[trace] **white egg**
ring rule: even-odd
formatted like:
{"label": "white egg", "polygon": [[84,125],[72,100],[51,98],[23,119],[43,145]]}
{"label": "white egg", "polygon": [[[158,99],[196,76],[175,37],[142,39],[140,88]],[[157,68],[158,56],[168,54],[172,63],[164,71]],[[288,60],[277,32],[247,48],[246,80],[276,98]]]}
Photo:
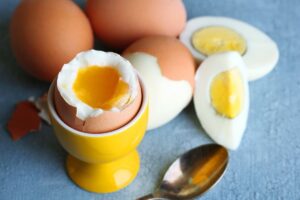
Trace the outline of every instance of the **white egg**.
{"label": "white egg", "polygon": [[134,100],[137,95],[138,89],[138,82],[137,78],[136,73],[130,62],[125,59],[116,53],[99,51],[93,50],[89,50],[91,51],[82,52],[76,55],[76,57],[67,64],[64,65],[58,75],[57,80],[57,87],[60,94],[65,101],[71,106],[76,107],[76,116],[83,121],[90,117],[94,117],[98,116],[103,113],[104,109],[100,108],[96,108],[89,105],[78,98],[74,91],[74,83],[77,77],[78,73],[80,69],[87,68],[92,66],[102,68],[108,67],[116,69],[119,74],[121,80],[128,84],[129,88],[128,92],[120,102],[109,109],[105,111],[109,111],[118,112],[128,105]]}
{"label": "white egg", "polygon": [[188,21],[184,31],[180,34],[180,39],[190,50],[195,58],[199,61],[203,61],[208,56],[215,53],[227,51],[237,51],[242,55],[247,67],[248,80],[255,80],[260,78],[271,72],[277,63],[279,58],[279,52],[276,43],[264,33],[256,28],[244,22],[234,19],[223,17],[198,17]]}
{"label": "white egg", "polygon": [[249,108],[249,92],[246,69],[246,66],[241,56],[236,52],[226,52],[212,55],[203,61],[196,73],[195,80],[196,81],[195,88],[194,98],[193,100],[197,116],[202,126],[208,135],[216,142],[230,149],[236,149],[239,145],[247,125],[248,112]]}
{"label": "white egg", "polygon": [[157,61],[157,58],[149,54],[143,53],[134,53],[129,55],[125,57],[132,63],[132,64],[137,70],[143,79],[146,87],[149,94],[149,113],[148,130],[156,128],[163,125],[167,123],[177,116],[189,103],[191,101],[193,90],[191,86],[188,81],[184,80],[177,81],[168,79],[162,75],[159,65]]}

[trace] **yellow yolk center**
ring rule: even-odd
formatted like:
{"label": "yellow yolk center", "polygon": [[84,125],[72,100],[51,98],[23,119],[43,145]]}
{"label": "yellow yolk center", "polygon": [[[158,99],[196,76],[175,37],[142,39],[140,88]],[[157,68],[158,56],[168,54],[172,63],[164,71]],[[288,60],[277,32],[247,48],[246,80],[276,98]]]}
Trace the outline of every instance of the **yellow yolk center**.
{"label": "yellow yolk center", "polygon": [[73,90],[78,98],[83,102],[94,108],[99,108],[108,110],[114,107],[120,107],[128,102],[129,98],[129,85],[121,79],[119,72],[114,68],[107,66],[102,67],[94,66],[79,69],[77,76],[73,85]]}
{"label": "yellow yolk center", "polygon": [[215,110],[221,115],[228,118],[235,118],[241,111],[243,107],[244,97],[243,83],[241,77],[240,73],[238,69],[233,69],[218,74],[212,81],[210,89],[210,93],[212,104]]}
{"label": "yellow yolk center", "polygon": [[228,51],[236,51],[240,53],[242,55],[245,53],[246,49],[246,43],[243,37],[236,32],[228,28],[219,26],[210,26],[212,27],[207,27],[199,30],[195,32],[194,33],[192,37],[192,44],[196,50],[203,54],[207,56],[211,55],[215,53],[223,52]]}

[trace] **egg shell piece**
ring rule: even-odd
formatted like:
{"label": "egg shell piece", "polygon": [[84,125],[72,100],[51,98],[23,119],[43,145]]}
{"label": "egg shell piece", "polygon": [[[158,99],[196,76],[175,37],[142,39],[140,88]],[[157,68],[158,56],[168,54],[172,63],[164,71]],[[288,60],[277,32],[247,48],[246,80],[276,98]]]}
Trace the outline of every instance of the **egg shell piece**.
{"label": "egg shell piece", "polygon": [[146,53],[151,55],[157,58],[157,61],[161,71],[162,75],[171,80],[175,80],[179,81],[184,80],[188,81],[193,88],[194,86],[195,61],[189,50],[178,40],[176,38],[165,36],[149,36],[136,41],[127,48],[123,53],[124,56],[131,53],[140,52]]}
{"label": "egg shell piece", "polygon": [[144,83],[149,95],[149,115],[148,130],[150,130],[161,126],[167,123],[177,116],[189,103],[192,97],[193,89],[188,81],[183,80],[179,81],[172,80],[162,75],[158,62],[157,58],[151,55],[144,53],[135,53],[129,54],[126,57],[132,64],[137,70],[143,79]]}
{"label": "egg shell piece", "polygon": [[154,35],[165,35],[175,37],[179,35],[185,26],[186,20],[186,11],[182,0],[108,0],[88,0],[86,6],[86,12],[89,18],[96,36],[112,48],[119,49],[124,49],[134,41],[143,37]]}
{"label": "egg shell piece", "polygon": [[39,116],[38,115],[38,111],[34,104],[32,102],[28,101],[22,101],[17,104],[15,109],[10,119],[7,124],[7,128],[11,136],[14,141],[18,140],[26,135],[30,132],[39,130],[41,126],[41,120]]}
{"label": "egg shell piece", "polygon": [[[129,84],[131,94],[130,99],[128,103],[130,103],[136,98],[138,91],[138,82],[136,73],[129,61],[117,54],[112,52],[107,52],[92,50],[91,50],[77,54],[75,58],[68,63],[64,65],[58,75],[57,82],[57,86],[60,94],[67,103],[71,106],[76,107],[76,116],[80,119],[84,121],[90,117],[95,117],[102,114],[104,110],[100,108],[93,108],[88,105],[80,100],[75,94],[73,90],[73,84],[77,76],[78,71],[80,68],[84,68],[92,66],[102,67],[109,66],[115,68],[121,74],[122,80]],[[120,112],[120,108],[114,107],[108,111]]]}
{"label": "egg shell piece", "polygon": [[13,52],[18,62],[23,69],[31,75],[40,80],[51,81],[55,78],[63,65],[65,63],[69,62],[77,53],[91,49],[94,41],[92,28],[87,17],[85,15],[83,11],[73,1],[67,0],[25,0],[20,2],[13,15],[10,24],[10,39]]}
{"label": "egg shell piece", "polygon": [[[246,131],[249,108],[249,88],[247,79],[247,75],[246,66],[241,56],[236,52],[227,52],[212,55],[203,61],[196,73],[195,80],[196,81],[194,97],[193,99],[196,112],[198,118],[202,126],[208,135],[216,142],[228,148],[233,150],[237,149],[240,143],[245,130]],[[232,119],[226,118],[218,114],[214,109],[211,102],[210,95],[210,85],[214,77],[220,73],[229,70],[233,68],[238,68],[242,77],[243,84],[244,90],[244,100],[243,107],[239,115]]]}
{"label": "egg shell piece", "polygon": [[54,101],[56,110],[59,116],[66,124],[74,129],[84,132],[93,133],[103,133],[115,130],[123,126],[128,123],[132,119],[133,119],[136,114],[139,110],[142,100],[142,95],[141,91],[140,84],[138,84],[137,95],[133,102],[124,109],[120,111],[103,111],[100,115],[88,117],[86,120],[82,120],[75,116],[77,112],[76,107],[71,106],[63,99],[58,90],[55,86],[54,97]]}
{"label": "egg shell piece", "polygon": [[206,16],[204,17],[199,17],[189,20],[184,30],[180,35],[180,39],[189,49],[193,55],[199,62],[204,60],[206,56],[197,51],[192,45],[191,40],[193,33],[199,29],[211,26],[220,26],[229,28],[235,31],[241,35],[246,41],[247,45],[247,49],[244,55],[242,56],[247,67],[248,80],[252,81],[260,78],[266,75],[273,70],[277,63],[279,58],[279,51],[277,45],[271,38],[261,31],[253,26],[242,21],[230,18],[224,17],[220,17]]}

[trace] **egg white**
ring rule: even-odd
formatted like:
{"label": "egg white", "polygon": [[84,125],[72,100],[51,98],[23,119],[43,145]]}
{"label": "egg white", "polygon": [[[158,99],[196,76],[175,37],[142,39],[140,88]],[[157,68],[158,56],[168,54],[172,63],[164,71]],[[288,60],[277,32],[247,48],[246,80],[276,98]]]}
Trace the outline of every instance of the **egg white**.
{"label": "egg white", "polygon": [[[216,142],[230,149],[236,149],[239,145],[247,125],[248,114],[249,110],[249,90],[246,70],[246,66],[242,58],[239,53],[235,52],[228,52],[224,53],[220,53],[212,55],[205,59],[198,69],[196,73],[195,78],[196,83],[195,86],[194,99],[193,99],[196,112],[198,118],[202,126],[208,135]],[[244,93],[244,99],[243,106],[241,111],[235,118],[231,119],[222,116],[216,112],[212,105],[210,93],[210,88],[213,78],[222,72],[227,71],[236,67],[240,73],[242,81]]]}
{"label": "egg white", "polygon": [[273,70],[277,63],[279,58],[279,52],[278,48],[276,44],[271,38],[261,31],[251,25],[241,21],[235,19],[224,17],[212,17],[209,16],[205,17],[200,17],[189,20],[184,30],[180,35],[180,39],[189,49],[195,58],[199,61],[203,61],[206,57],[206,56],[202,54],[193,47],[191,40],[194,32],[202,28],[213,26],[220,26],[229,28],[240,34],[245,40],[247,45],[247,49],[243,56],[244,61],[247,67],[248,80],[255,80],[260,78],[266,75]]}
{"label": "egg white", "polygon": [[[119,72],[122,79],[125,82],[129,85],[130,99],[128,102],[128,104],[134,100],[137,95],[138,89],[138,82],[136,73],[130,62],[116,53],[99,51],[93,50],[82,52],[76,55],[77,56],[68,63],[64,65],[58,75],[57,80],[57,87],[60,94],[67,103],[72,106],[76,108],[76,117],[82,120],[85,120],[90,117],[94,117],[101,114],[105,111],[100,108],[94,108],[83,102],[78,98],[73,90],[73,85],[76,79],[79,69],[88,67],[92,66],[103,67],[109,66],[115,68]],[[114,107],[107,111],[119,112],[122,110],[118,107]]]}
{"label": "egg white", "polygon": [[191,101],[192,97],[193,90],[191,86],[188,81],[184,80],[177,81],[168,79],[168,78],[163,76],[161,72],[160,67],[157,61],[157,58],[149,54],[138,52],[131,54],[127,55],[126,57],[132,64],[137,70],[143,79],[146,88],[149,94],[149,113],[148,130],[154,129],[159,127],[167,123],[177,116],[189,103]]}

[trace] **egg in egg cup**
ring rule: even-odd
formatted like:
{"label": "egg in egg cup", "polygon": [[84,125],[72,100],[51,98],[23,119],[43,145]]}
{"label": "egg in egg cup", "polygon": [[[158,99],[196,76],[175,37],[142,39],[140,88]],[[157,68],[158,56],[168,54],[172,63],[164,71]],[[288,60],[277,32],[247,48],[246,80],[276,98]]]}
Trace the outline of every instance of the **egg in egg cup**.
{"label": "egg in egg cup", "polygon": [[49,113],[56,137],[57,137],[59,142],[69,154],[66,160],[66,170],[71,179],[80,187],[88,191],[99,193],[106,193],[118,191],[131,183],[138,173],[140,164],[138,153],[136,149],[143,137],[146,130],[148,118],[148,98],[144,83],[143,82],[138,75],[139,82],[141,87],[142,95],[142,103],[136,115],[125,125],[115,130],[102,133],[88,133],[74,129],[65,123],[59,116],[55,108],[54,95],[56,80],[53,81],[48,93],[48,101]]}

